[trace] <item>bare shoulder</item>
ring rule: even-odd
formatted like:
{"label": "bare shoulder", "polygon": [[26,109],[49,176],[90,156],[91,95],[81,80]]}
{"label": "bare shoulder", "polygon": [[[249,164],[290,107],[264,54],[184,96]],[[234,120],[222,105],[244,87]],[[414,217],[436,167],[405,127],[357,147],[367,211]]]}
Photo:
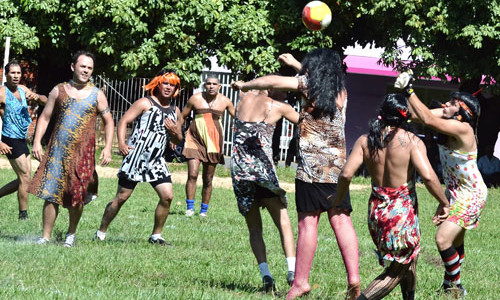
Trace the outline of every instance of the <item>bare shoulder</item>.
{"label": "bare shoulder", "polygon": [[6,93],[5,88],[7,87],[3,86],[0,86],[0,102],[5,102],[5,91]]}

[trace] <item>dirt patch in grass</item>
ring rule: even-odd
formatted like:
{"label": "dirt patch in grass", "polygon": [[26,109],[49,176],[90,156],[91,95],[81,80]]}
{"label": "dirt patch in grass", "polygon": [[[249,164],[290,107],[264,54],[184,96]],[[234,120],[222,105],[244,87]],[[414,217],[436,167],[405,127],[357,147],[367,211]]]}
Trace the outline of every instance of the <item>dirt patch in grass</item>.
{"label": "dirt patch in grass", "polygon": [[[107,167],[103,167],[97,164],[96,169],[99,177],[106,178],[115,178],[118,171],[118,168]],[[232,189],[232,181],[230,177],[214,177],[213,182],[213,187]],[[187,179],[187,172],[183,171],[177,171],[172,174],[172,183],[185,184]],[[281,182],[280,185],[283,189],[290,193],[295,192],[295,187],[294,183]],[[0,169],[6,169],[11,168],[10,164],[8,160],[4,158],[0,158]],[[356,184],[351,184],[350,187],[351,190],[358,190],[370,187],[369,186]],[[37,160],[32,159],[32,170],[35,171],[39,164]],[[200,186],[202,185],[201,173],[198,178],[197,185]]]}

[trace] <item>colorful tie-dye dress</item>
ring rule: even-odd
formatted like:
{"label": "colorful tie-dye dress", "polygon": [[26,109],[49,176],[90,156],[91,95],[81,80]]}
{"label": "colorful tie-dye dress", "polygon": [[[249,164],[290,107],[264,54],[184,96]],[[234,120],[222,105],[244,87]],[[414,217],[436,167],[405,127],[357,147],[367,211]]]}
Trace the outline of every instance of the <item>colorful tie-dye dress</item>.
{"label": "colorful tie-dye dress", "polygon": [[418,205],[414,182],[410,182],[398,188],[379,187],[372,184],[372,192],[369,200],[368,217],[368,226],[372,239],[376,246],[380,264],[383,265],[386,261],[407,264],[414,260],[418,255],[420,251],[420,233],[418,217]]}
{"label": "colorful tie-dye dress", "polygon": [[197,159],[202,162],[215,163],[224,163],[224,158],[222,153],[223,137],[222,127],[220,123],[219,119],[223,112],[208,108],[204,109],[199,109],[195,111],[195,118],[191,123],[186,133],[183,154],[187,159]]}
{"label": "colorful tie-dye dress", "polygon": [[280,198],[284,205],[287,206],[286,192],[280,187],[272,157],[272,137],[275,129],[275,125],[271,125],[265,122],[247,122],[236,119],[234,125],[233,147],[231,159],[231,172],[234,191],[238,202],[238,206],[240,213],[245,217],[255,201],[256,185],[264,188],[270,191]]}
{"label": "colorful tie-dye dress", "polygon": [[477,151],[469,152],[461,152],[457,150],[452,150],[443,145],[439,145],[439,152],[442,165],[444,179],[446,187],[445,193],[450,203],[450,213],[447,221],[452,222],[466,229],[471,229],[477,227],[481,213],[485,206],[488,191],[477,166]]}
{"label": "colorful tie-dye dress", "polygon": [[97,104],[98,88],[94,87],[88,97],[84,99],[76,99],[68,96],[63,84],[58,85],[58,95],[53,109],[54,129],[51,135],[46,151],[29,187],[29,192],[47,201],[59,204],[65,207],[73,207],[86,202],[89,193],[97,194],[97,174],[95,170],[95,132],[97,113]]}

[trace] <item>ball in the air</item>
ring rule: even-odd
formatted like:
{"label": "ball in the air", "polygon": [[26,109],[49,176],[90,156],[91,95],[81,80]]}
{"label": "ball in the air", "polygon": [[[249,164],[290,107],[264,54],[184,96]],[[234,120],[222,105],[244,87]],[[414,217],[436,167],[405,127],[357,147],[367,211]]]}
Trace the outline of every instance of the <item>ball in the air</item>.
{"label": "ball in the air", "polygon": [[327,27],[330,23],[332,19],[332,14],[330,8],[324,2],[320,1],[310,1],[304,8],[302,12],[302,19],[305,26],[310,30],[314,31],[318,31],[323,29]]}

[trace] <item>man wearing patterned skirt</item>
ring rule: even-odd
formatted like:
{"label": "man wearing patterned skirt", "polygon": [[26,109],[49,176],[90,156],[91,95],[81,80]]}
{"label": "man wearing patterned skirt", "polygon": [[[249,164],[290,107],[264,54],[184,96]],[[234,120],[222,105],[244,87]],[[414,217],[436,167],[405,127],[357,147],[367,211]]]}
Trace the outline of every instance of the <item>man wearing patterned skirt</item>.
{"label": "man wearing patterned skirt", "polygon": [[[120,152],[124,157],[121,167],[118,173],[118,190],[113,200],[108,203],[104,212],[99,230],[95,234],[94,239],[101,241],[105,239],[108,226],[118,213],[123,204],[128,200],[138,182],[149,182],[159,196],[159,201],[155,211],[154,226],[149,240],[150,244],[169,245],[161,235],[162,230],[168,216],[171,202],[173,198],[173,192],[170,173],[163,154],[169,142],[177,144],[182,140],[182,133],[177,122],[180,117],[180,110],[173,104],[172,99],[178,95],[180,87],[180,79],[173,70],[162,70],[144,89],[150,92],[150,96],[144,97],[136,101],[123,116],[118,124],[117,133]],[[136,125],[132,134],[127,143],[125,142],[126,126],[136,120]]]}

